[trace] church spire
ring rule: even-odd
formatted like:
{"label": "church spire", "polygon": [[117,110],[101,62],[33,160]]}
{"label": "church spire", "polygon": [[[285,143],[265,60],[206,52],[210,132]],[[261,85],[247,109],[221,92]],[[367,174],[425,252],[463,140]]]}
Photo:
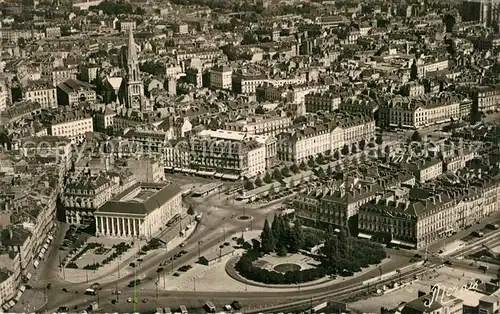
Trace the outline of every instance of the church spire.
{"label": "church spire", "polygon": [[134,40],[133,31],[132,29],[129,30],[128,47],[128,51],[127,60],[128,62],[137,61],[137,48]]}

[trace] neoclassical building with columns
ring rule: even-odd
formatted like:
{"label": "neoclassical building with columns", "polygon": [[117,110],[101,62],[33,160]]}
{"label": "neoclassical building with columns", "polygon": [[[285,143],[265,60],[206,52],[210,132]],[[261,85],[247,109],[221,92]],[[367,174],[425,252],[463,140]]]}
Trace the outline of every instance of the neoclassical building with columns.
{"label": "neoclassical building with columns", "polygon": [[100,236],[130,238],[145,238],[149,239],[157,235],[172,217],[183,212],[182,197],[182,191],[180,187],[174,184],[156,183],[141,183],[136,184],[114,197],[99,208],[94,214],[96,222],[96,235]]}

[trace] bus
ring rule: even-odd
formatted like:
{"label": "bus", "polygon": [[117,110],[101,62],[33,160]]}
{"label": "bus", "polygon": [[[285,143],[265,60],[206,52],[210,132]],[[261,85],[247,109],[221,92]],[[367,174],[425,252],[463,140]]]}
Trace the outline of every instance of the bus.
{"label": "bus", "polygon": [[93,289],[86,289],[86,292],[85,290],[84,294],[89,295],[96,295],[96,291]]}

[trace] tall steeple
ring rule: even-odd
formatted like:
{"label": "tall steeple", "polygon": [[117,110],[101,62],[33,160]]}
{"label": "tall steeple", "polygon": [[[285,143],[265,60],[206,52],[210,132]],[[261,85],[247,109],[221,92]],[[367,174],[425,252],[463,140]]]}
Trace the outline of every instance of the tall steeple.
{"label": "tall steeple", "polygon": [[132,29],[130,29],[129,32],[128,45],[128,49],[127,60],[129,63],[133,61],[137,61],[137,49],[134,38]]}

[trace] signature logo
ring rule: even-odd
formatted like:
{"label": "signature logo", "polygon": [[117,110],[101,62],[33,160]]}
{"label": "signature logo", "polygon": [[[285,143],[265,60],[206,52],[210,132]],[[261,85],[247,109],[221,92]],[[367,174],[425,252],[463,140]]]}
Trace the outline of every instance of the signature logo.
{"label": "signature logo", "polygon": [[467,284],[461,286],[447,287],[443,285],[439,284],[434,285],[431,290],[431,298],[425,301],[424,304],[427,308],[431,307],[434,302],[438,302],[443,305],[454,301],[452,300],[445,300],[445,297],[448,298],[456,295],[461,292],[468,290],[477,290],[479,281],[475,280]]}

